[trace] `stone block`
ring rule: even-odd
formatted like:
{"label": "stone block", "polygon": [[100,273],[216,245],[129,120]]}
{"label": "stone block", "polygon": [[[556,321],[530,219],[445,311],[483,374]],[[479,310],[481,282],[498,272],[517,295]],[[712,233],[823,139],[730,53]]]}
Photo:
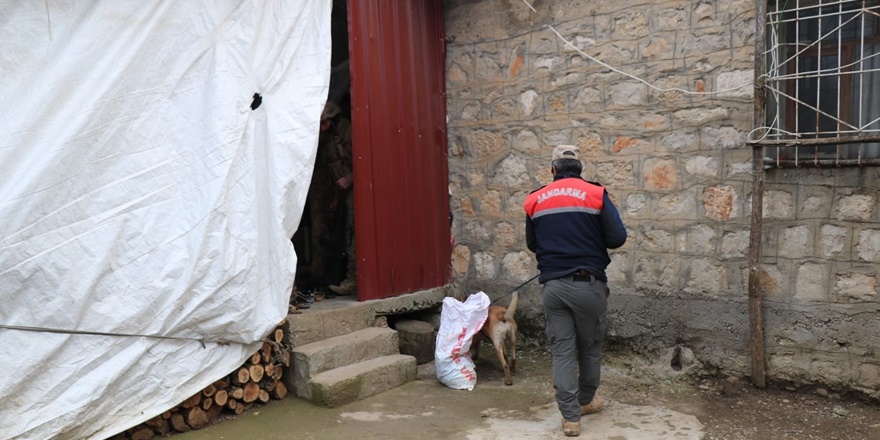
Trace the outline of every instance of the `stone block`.
{"label": "stone block", "polygon": [[625,40],[647,36],[650,32],[648,25],[648,19],[643,11],[636,9],[614,16],[614,30],[613,37],[616,39],[623,39]]}
{"label": "stone block", "polygon": [[655,10],[652,15],[654,25],[657,30],[677,31],[688,27],[689,16],[688,5],[676,5],[666,2],[654,4]]}
{"label": "stone block", "polygon": [[461,111],[460,116],[462,120],[471,121],[476,121],[481,119],[481,114],[482,106],[477,102],[472,102],[465,105]]}
{"label": "stone block", "polygon": [[620,186],[633,186],[633,162],[625,160],[616,160],[614,161],[597,162],[596,167],[597,178],[601,184],[611,187]]}
{"label": "stone block", "polygon": [[423,364],[434,360],[435,344],[435,329],[433,325],[427,322],[414,320],[402,320],[394,324],[399,336],[400,354],[409,355],[415,357],[417,364]]}
{"label": "stone block", "polygon": [[814,242],[812,232],[810,227],[806,225],[799,225],[785,228],[782,233],[781,241],[779,244],[779,255],[784,257],[793,258],[803,258],[813,255]]}
{"label": "stone block", "polygon": [[792,194],[787,191],[769,190],[764,192],[763,205],[763,218],[782,219],[793,219],[795,216],[795,212]]}
{"label": "stone block", "polygon": [[368,328],[373,324],[375,317],[372,307],[366,303],[357,303],[350,306],[325,310],[316,310],[312,309],[307,313],[295,315],[295,319],[288,319],[287,325],[289,338],[292,346],[297,347],[325,339],[346,334]]}
{"label": "stone block", "polygon": [[518,241],[517,229],[511,223],[505,222],[499,222],[495,228],[495,241],[493,243],[504,248],[512,248]]}
{"label": "stone block", "polygon": [[456,275],[460,277],[466,277],[470,263],[470,248],[467,246],[462,244],[458,244],[453,248],[452,259],[452,268]]}
{"label": "stone block", "polygon": [[611,263],[609,265],[606,269],[606,274],[609,284],[614,284],[619,286],[630,285],[627,274],[630,272],[631,260],[629,252],[610,252]]}
{"label": "stone block", "polygon": [[494,279],[496,276],[496,272],[494,260],[494,254],[490,252],[478,252],[473,257],[475,269],[475,272],[477,279]]}
{"label": "stone block", "polygon": [[499,216],[501,213],[501,196],[499,191],[495,190],[489,190],[481,197],[480,203],[481,215],[492,217]]}
{"label": "stone block", "polygon": [[640,54],[645,60],[668,59],[672,59],[674,56],[674,36],[673,34],[671,40],[660,36],[654,36],[644,39],[640,44]]}
{"label": "stone block", "polygon": [[662,219],[699,219],[696,200],[691,191],[668,194],[662,197],[654,204],[653,218]]}
{"label": "stone block", "polygon": [[639,245],[641,249],[651,252],[667,253],[671,253],[675,251],[674,240],[674,235],[667,231],[652,226],[642,227]]}
{"label": "stone block", "polygon": [[729,185],[709,186],[703,190],[703,206],[707,217],[719,221],[727,221],[738,217],[739,213],[739,198],[735,188]]}
{"label": "stone block", "polygon": [[603,97],[601,92],[597,88],[587,87],[577,91],[572,104],[572,110],[578,112],[598,112],[604,109]]}
{"label": "stone block", "polygon": [[583,132],[575,134],[574,138],[575,144],[580,148],[582,155],[586,156],[593,155],[597,155],[603,151],[603,141],[601,135],[595,132]]}
{"label": "stone block", "polygon": [[723,234],[719,251],[721,259],[739,259],[744,257],[748,254],[750,235],[750,231],[746,230],[745,231],[727,232]]}
{"label": "stone block", "polygon": [[701,144],[699,136],[695,133],[689,132],[685,130],[675,130],[674,132],[662,138],[660,143],[672,151],[677,152],[695,151],[699,149]]}
{"label": "stone block", "polygon": [[871,302],[876,300],[877,296],[877,278],[876,274],[872,274],[852,272],[840,273],[836,275],[834,287],[834,294],[837,301],[844,302]]}
{"label": "stone block", "polygon": [[832,189],[810,185],[805,187],[801,191],[802,195],[799,204],[799,211],[798,218],[805,219],[815,218],[824,219],[829,218],[832,204]]}
{"label": "stone block", "polygon": [[686,283],[683,290],[687,293],[694,294],[702,294],[717,295],[728,289],[729,283],[729,272],[725,266],[714,264],[706,260],[698,259],[689,261],[688,267],[684,269]]}
{"label": "stone block", "polygon": [[754,69],[746,69],[720,73],[716,78],[716,91],[724,91],[717,96],[724,98],[735,98],[752,99],[754,92],[754,88],[752,85],[754,81]]}
{"label": "stone block", "polygon": [[328,407],[336,407],[378,394],[401,385],[414,379],[417,374],[417,364],[414,357],[405,355],[390,355],[332,370],[317,375],[309,384],[310,388],[309,395],[303,397],[317,405]]}
{"label": "stone block", "polygon": [[687,230],[686,241],[686,253],[693,255],[703,255],[707,256],[714,255],[715,251],[716,235],[715,229],[707,225],[693,225]]}
{"label": "stone block", "polygon": [[645,218],[649,210],[648,206],[648,199],[645,193],[634,193],[626,196],[624,207],[619,207],[619,211],[624,218],[628,217],[635,218]]}
{"label": "stone block", "polygon": [[617,107],[628,108],[641,106],[645,104],[647,99],[647,93],[646,86],[640,83],[619,83],[609,87],[609,99],[610,103]]}
{"label": "stone block", "polygon": [[519,100],[520,108],[522,115],[527,117],[532,115],[540,102],[539,95],[535,90],[526,90],[519,95]]}
{"label": "stone block", "polygon": [[483,80],[496,81],[506,78],[501,64],[496,54],[488,52],[481,52],[476,54],[475,61],[475,75],[478,80]]}
{"label": "stone block", "polygon": [[828,300],[829,292],[829,269],[827,265],[814,263],[804,263],[797,268],[797,275],[794,296],[796,300],[803,302],[822,302]]}
{"label": "stone block", "polygon": [[835,218],[842,221],[866,221],[871,219],[874,215],[876,207],[876,201],[875,197],[865,194],[854,194],[844,196],[838,199],[835,205],[834,214]]}
{"label": "stone block", "polygon": [[859,365],[856,380],[857,386],[874,398],[880,395],[880,365],[865,362]]}
{"label": "stone block", "polygon": [[819,253],[822,257],[834,259],[847,256],[849,249],[849,230],[848,228],[830,224],[826,224],[821,226],[820,230]]}
{"label": "stone block", "polygon": [[635,266],[633,270],[633,284],[638,289],[653,292],[660,292],[666,289],[679,287],[678,284],[679,276],[677,272],[677,264],[678,260],[668,255],[646,253],[638,252],[636,256]]}
{"label": "stone block", "polygon": [[719,172],[719,166],[718,162],[714,157],[706,156],[693,156],[686,159],[685,170],[688,174],[695,176],[708,177],[717,177]]}
{"label": "stone block", "polygon": [[644,181],[647,188],[659,190],[670,190],[676,188],[678,180],[677,173],[677,167],[675,161],[670,159],[649,158],[645,160],[643,171]]}
{"label": "stone block", "polygon": [[527,155],[534,156],[541,156],[544,152],[544,146],[535,132],[529,129],[524,129],[515,133],[512,141],[514,149]]}
{"label": "stone block", "polygon": [[858,232],[858,239],[854,250],[860,260],[869,262],[880,263],[880,230],[876,229],[867,229]]}
{"label": "stone block", "polygon": [[508,145],[507,141],[503,135],[499,133],[485,130],[477,130],[475,131],[468,131],[464,133],[465,143],[468,155],[478,160],[488,158],[508,149]]}
{"label": "stone block", "polygon": [[398,353],[398,332],[387,328],[377,328],[373,327],[295,347],[292,351],[292,382],[295,394],[302,397],[308,397],[310,380],[323,372],[347,366],[379,357]]}
{"label": "stone block", "polygon": [[521,251],[519,252],[512,252],[505,255],[502,260],[502,266],[504,270],[504,274],[512,280],[525,281],[533,276],[534,263],[530,253],[525,251]]}
{"label": "stone block", "polygon": [[465,226],[465,238],[469,241],[475,243],[486,243],[490,242],[490,234],[488,229],[482,222],[474,221],[468,221]]}
{"label": "stone block", "polygon": [[531,186],[531,177],[529,173],[526,160],[520,155],[514,153],[509,155],[499,163],[495,170],[491,182],[502,186],[506,188],[513,188],[525,186]]}
{"label": "stone block", "polygon": [[632,150],[639,146],[641,142],[637,139],[625,136],[617,136],[614,141],[612,148],[612,153],[619,153],[626,150],[627,153],[633,153]]}
{"label": "stone block", "polygon": [[[777,297],[781,297],[787,292],[788,284],[787,275],[784,275],[782,270],[776,265],[765,265],[761,264],[758,269],[758,282],[763,293],[769,296]],[[743,284],[743,291],[748,292],[749,267],[745,267],[742,272]]]}
{"label": "stone block", "polygon": [[[687,127],[698,127],[703,126],[711,122],[727,120],[729,116],[728,110],[724,108],[716,108],[708,109],[703,108],[699,109],[686,109],[673,112],[673,118]],[[703,144],[708,145],[713,145],[703,137]],[[745,136],[740,132],[740,136]]]}
{"label": "stone block", "polygon": [[727,149],[744,148],[746,140],[746,133],[742,130],[730,126],[726,126],[718,128],[710,126],[707,126],[700,129],[701,136],[703,145],[710,149],[716,149],[718,148]]}

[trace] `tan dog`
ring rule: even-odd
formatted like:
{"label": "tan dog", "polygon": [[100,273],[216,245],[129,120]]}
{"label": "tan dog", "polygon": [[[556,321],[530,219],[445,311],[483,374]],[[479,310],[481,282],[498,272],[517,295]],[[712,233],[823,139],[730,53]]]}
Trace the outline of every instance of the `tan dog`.
{"label": "tan dog", "polygon": [[[490,339],[495,350],[497,356],[503,366],[505,378],[505,385],[512,385],[511,372],[515,373],[516,367],[516,346],[517,324],[514,318],[518,297],[518,292],[513,292],[511,300],[507,308],[499,306],[490,306],[487,318],[481,330],[474,335],[471,347],[472,359],[479,359],[479,345],[482,334]],[[509,342],[509,363],[505,358],[505,352]]]}

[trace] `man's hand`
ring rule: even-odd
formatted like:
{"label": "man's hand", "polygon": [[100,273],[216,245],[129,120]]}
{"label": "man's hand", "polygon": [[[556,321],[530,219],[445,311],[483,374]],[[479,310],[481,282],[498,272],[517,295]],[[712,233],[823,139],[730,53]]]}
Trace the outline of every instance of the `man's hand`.
{"label": "man's hand", "polygon": [[336,184],[339,188],[344,190],[349,188],[352,184],[352,180],[350,176],[346,176],[339,178],[336,182]]}

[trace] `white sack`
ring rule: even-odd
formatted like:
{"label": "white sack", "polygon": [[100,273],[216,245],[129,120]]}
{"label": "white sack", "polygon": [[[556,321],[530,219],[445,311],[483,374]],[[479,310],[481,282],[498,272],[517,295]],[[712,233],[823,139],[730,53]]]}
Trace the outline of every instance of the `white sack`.
{"label": "white sack", "polygon": [[488,315],[488,309],[491,302],[488,296],[483,291],[468,296],[463,303],[451,297],[444,298],[441,313],[441,323],[435,345],[435,367],[437,376],[441,383],[450,388],[471,390],[475,387],[477,378],[474,364],[469,350],[473,337],[482,327]]}
{"label": "white sack", "polygon": [[[161,413],[236,368],[260,345],[258,341],[285,317],[296,261],[289,239],[299,223],[314,162],[320,114],[328,92],[330,49],[330,2],[325,0],[109,1],[35,0],[3,2],[0,12],[0,222],[0,325],[229,341],[229,345],[182,340],[49,333],[0,329],[0,439],[104,438]],[[253,93],[261,93],[263,105],[251,111]]]}

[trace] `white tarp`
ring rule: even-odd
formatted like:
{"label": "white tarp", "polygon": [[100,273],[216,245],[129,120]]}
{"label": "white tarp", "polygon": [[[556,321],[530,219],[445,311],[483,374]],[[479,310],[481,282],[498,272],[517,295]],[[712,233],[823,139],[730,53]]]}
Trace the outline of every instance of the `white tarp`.
{"label": "white tarp", "polygon": [[[327,96],[330,67],[330,0],[154,1],[0,0],[0,325],[228,341],[228,345],[184,339],[87,335],[0,329],[0,439],[104,438],[161,413],[234,369],[259,347],[258,341],[285,317],[296,261],[290,240],[301,216],[315,156],[320,112]],[[262,103],[255,111],[250,109],[254,93],[262,94]]]}

